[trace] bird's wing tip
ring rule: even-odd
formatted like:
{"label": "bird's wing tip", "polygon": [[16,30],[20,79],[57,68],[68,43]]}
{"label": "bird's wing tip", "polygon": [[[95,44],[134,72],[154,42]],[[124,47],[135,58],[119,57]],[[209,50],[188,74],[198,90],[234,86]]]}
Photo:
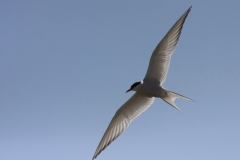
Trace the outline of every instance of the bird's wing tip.
{"label": "bird's wing tip", "polygon": [[196,101],[189,98],[186,100],[189,100],[193,102],[197,102]]}
{"label": "bird's wing tip", "polygon": [[188,10],[185,12],[190,12],[192,7],[191,5]]}

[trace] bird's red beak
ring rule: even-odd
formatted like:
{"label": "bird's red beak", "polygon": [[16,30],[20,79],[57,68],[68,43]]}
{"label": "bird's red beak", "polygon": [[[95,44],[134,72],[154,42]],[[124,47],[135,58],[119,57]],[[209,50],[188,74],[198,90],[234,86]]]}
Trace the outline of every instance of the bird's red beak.
{"label": "bird's red beak", "polygon": [[133,89],[130,89],[126,91],[126,93],[132,90]]}

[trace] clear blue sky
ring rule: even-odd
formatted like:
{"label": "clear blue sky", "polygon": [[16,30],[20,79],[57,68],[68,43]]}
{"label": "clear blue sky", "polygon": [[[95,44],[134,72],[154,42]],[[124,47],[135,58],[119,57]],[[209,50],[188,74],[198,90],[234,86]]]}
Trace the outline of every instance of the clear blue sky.
{"label": "clear blue sky", "polygon": [[170,90],[195,100],[196,103],[181,99],[175,101],[177,105],[185,114],[178,111],[160,99],[156,99],[153,105],[132,123],[128,129],[98,156],[96,160],[118,160],[127,159],[145,160],[149,159],[170,160],[224,160],[228,159],[235,160],[240,159],[240,107],[239,103],[240,61],[240,1],[216,1],[211,0],[203,1],[178,0],[158,1],[24,1],[2,1],[0,3],[0,98],[0,160],[91,160],[94,153],[111,119],[119,107],[132,96],[133,92],[124,93],[134,82],[142,80],[146,72],[152,51],[171,27],[184,12],[192,5],[192,9],[185,22],[180,40],[172,58],[167,78],[164,87]]}

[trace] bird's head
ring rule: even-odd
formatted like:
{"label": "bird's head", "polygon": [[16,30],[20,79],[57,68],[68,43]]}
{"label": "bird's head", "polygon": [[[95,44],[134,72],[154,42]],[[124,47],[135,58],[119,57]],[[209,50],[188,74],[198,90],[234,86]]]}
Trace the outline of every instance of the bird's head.
{"label": "bird's head", "polygon": [[130,91],[134,90],[134,88],[135,88],[141,84],[141,80],[140,82],[136,82],[132,85],[130,89],[126,91],[126,93]]}

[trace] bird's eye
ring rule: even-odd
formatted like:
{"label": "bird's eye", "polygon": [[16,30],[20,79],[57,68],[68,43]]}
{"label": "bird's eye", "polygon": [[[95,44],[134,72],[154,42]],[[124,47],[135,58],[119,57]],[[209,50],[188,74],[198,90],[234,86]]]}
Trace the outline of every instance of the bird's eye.
{"label": "bird's eye", "polygon": [[135,83],[131,86],[131,90],[132,89],[139,85],[141,82],[137,82]]}

